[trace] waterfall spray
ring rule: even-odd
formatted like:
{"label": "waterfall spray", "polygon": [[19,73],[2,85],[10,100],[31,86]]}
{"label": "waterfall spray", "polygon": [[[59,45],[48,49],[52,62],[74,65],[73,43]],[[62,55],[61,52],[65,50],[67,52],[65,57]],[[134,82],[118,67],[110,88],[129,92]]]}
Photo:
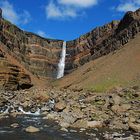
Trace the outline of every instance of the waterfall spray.
{"label": "waterfall spray", "polygon": [[64,40],[63,44],[61,56],[60,60],[58,64],[58,70],[57,79],[62,78],[64,75],[65,64],[66,50],[66,43]]}

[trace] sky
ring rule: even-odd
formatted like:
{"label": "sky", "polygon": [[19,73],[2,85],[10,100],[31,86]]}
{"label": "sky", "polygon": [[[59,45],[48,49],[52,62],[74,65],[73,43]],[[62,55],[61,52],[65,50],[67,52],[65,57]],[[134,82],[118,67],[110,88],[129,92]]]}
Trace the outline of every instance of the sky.
{"label": "sky", "polygon": [[134,11],[140,7],[140,0],[0,0],[0,7],[2,8],[3,12],[3,17],[8,20],[22,29],[26,31],[32,32],[46,38],[60,39],[66,41],[75,39],[84,34],[99,26],[101,26],[113,20],[120,20],[123,16],[125,12],[130,11]]}

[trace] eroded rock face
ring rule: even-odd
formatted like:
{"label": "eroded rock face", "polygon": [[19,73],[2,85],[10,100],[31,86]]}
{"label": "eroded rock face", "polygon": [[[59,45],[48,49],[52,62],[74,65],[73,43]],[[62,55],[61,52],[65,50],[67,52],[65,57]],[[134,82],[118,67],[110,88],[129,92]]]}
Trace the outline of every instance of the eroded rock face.
{"label": "eroded rock face", "polygon": [[23,89],[24,89],[32,87],[32,85],[31,80],[29,75],[25,73],[25,71],[18,66],[14,64],[9,61],[8,60],[4,52],[0,49],[0,89],[12,90]]}
{"label": "eroded rock face", "polygon": [[56,77],[57,71],[57,66],[60,58],[62,43],[63,45],[63,41],[59,40],[56,40],[46,39],[39,36],[19,29],[19,28],[2,18],[0,22],[0,29],[1,27],[0,34],[0,42],[2,46],[3,44],[6,52],[7,52],[20,62],[23,66],[33,74],[39,77]]}
{"label": "eroded rock face", "polygon": [[140,9],[135,12],[128,12],[121,21],[114,21],[101,27],[96,28],[90,32],[86,34],[75,40],[67,42],[67,49],[66,64],[65,73],[70,73],[71,71],[84,64],[91,60],[93,60],[97,58],[107,54],[116,50],[122,47],[132,39],[134,38],[136,34],[140,31]]}
{"label": "eroded rock face", "polygon": [[3,89],[10,90],[25,89],[32,87],[32,85],[31,80],[29,75],[25,73],[22,69],[15,65],[8,62],[7,60],[3,59],[0,58],[0,90],[1,88]]}

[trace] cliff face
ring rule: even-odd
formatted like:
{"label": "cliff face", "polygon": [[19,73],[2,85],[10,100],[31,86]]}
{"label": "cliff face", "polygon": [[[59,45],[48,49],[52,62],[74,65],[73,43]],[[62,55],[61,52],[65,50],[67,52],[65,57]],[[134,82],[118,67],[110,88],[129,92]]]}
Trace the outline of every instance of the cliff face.
{"label": "cliff face", "polygon": [[46,77],[56,77],[57,70],[57,66],[60,56],[61,49],[63,41],[57,40],[46,39],[31,33],[25,32],[21,30],[4,19],[1,19],[0,26],[1,30],[0,32],[0,36],[1,40],[0,41],[1,45],[5,44],[5,51],[8,51],[10,55],[14,56],[14,58],[15,58],[22,64],[31,72],[35,75],[39,77],[41,76]]}
{"label": "cliff face", "polygon": [[140,31],[140,9],[135,12],[128,12],[121,21],[114,21],[101,27],[97,28],[86,34],[75,40],[67,42],[67,49],[66,64],[65,72],[68,73],[69,73],[81,65],[82,65],[90,61],[114,51],[122,47],[132,39],[134,38],[136,34]]}
{"label": "cliff face", "polygon": [[25,73],[25,71],[21,68],[10,61],[8,61],[8,59],[5,53],[2,50],[0,45],[0,89],[12,90],[23,89],[29,88],[32,87],[31,79],[29,75]]}
{"label": "cliff face", "polygon": [[[0,60],[1,67],[4,67],[4,69],[1,69],[1,74],[6,76],[4,72],[7,68],[11,73],[12,71],[11,70],[15,69],[19,69],[22,67],[25,69],[23,73],[26,74],[25,72],[26,70],[30,72],[27,77],[29,78],[27,78],[31,83],[31,74],[39,78],[46,78],[50,77],[55,78],[57,74],[57,67],[60,57],[63,41],[59,40],[46,39],[34,34],[27,32],[24,31],[20,29],[6,20],[2,18],[2,9],[0,12],[0,52],[4,52],[0,54],[1,55]],[[19,72],[18,74],[14,75],[15,77],[15,81],[17,81],[16,77],[20,80],[23,79],[20,77],[24,77],[25,76],[18,77],[20,76],[16,76],[21,73]],[[5,54],[11,57],[11,62],[9,58],[8,60],[7,57],[3,56],[3,53],[7,53]],[[18,82],[13,83],[15,84],[11,83],[12,84],[18,86]],[[8,65],[15,65],[9,67]],[[5,79],[6,83],[9,81]],[[4,86],[4,83],[0,84]],[[12,88],[11,86],[8,87]],[[15,86],[14,89],[16,89]],[[7,62],[2,62],[5,61]],[[16,70],[19,71],[21,70]]]}

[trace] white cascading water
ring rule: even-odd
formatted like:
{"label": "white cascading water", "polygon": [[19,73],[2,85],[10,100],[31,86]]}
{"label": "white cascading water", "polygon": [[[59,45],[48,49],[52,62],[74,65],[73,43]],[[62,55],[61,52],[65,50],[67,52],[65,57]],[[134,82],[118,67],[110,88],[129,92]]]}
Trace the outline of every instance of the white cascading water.
{"label": "white cascading water", "polygon": [[24,111],[22,107],[17,108],[20,110],[18,111],[20,111],[24,114],[29,115],[33,115],[37,116],[40,115],[40,109],[38,109],[35,113],[31,113],[29,110],[28,112]]}
{"label": "white cascading water", "polygon": [[58,68],[57,79],[59,79],[63,77],[64,75],[65,64],[66,50],[66,43],[64,40],[63,44],[61,56],[60,60],[58,64]]}

